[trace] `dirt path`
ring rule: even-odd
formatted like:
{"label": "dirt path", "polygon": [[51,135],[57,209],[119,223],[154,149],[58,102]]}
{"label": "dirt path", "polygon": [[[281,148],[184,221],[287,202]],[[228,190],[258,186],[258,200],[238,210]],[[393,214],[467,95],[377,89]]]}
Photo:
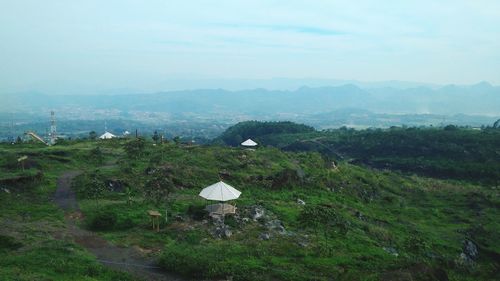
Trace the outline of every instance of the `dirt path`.
{"label": "dirt path", "polygon": [[54,200],[57,205],[65,211],[68,235],[77,243],[96,256],[97,260],[103,264],[114,269],[128,272],[137,277],[144,280],[165,281],[184,281],[179,277],[163,271],[156,265],[155,261],[142,255],[136,248],[124,248],[113,245],[95,233],[87,230],[82,229],[77,226],[77,220],[82,217],[78,204],[75,193],[71,188],[71,180],[75,177],[82,173],[78,171],[70,171],[65,173],[57,180],[57,189],[54,196]]}

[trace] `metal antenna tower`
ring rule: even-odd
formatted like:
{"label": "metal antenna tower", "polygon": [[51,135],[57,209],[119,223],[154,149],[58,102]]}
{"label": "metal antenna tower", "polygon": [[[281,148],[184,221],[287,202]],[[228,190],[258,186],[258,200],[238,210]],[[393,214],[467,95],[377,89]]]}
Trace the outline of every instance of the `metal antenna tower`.
{"label": "metal antenna tower", "polygon": [[9,138],[10,138],[9,140],[12,144],[15,140],[15,138],[14,133],[15,135],[14,126],[14,115],[15,114],[11,113],[11,117],[10,130],[10,134]]}
{"label": "metal antenna tower", "polygon": [[50,136],[50,142],[51,144],[55,144],[57,137],[56,121],[55,116],[55,112],[53,111],[51,111],[51,122],[49,138]]}

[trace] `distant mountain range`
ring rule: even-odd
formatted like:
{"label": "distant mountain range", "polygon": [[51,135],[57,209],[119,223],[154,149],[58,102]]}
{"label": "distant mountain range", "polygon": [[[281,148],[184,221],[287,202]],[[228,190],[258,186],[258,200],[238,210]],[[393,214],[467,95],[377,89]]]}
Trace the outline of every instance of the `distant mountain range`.
{"label": "distant mountain range", "polygon": [[85,110],[114,110],[123,114],[133,111],[148,112],[165,112],[173,115],[180,114],[192,114],[204,116],[243,114],[253,117],[268,116],[306,115],[331,112],[339,109],[352,108],[378,113],[395,114],[433,114],[450,115],[459,114],[500,116],[500,88],[484,82],[468,86],[458,86],[452,85],[440,87],[424,86],[400,88],[396,87],[381,87],[364,88],[351,84],[323,87],[302,87],[295,90],[272,90],[260,89],[232,91],[220,89],[207,89],[176,91],[147,94],[105,95],[49,95],[38,93],[24,93],[2,96],[3,101],[0,106],[0,112],[35,112],[53,109],[70,108]]}

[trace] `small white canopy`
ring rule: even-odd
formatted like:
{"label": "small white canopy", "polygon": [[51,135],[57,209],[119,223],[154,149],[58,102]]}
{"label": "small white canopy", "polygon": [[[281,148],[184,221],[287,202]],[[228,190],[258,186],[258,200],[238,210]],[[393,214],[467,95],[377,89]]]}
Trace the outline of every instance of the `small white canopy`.
{"label": "small white canopy", "polygon": [[108,139],[115,138],[116,136],[108,132],[106,132],[98,138],[103,139]]}
{"label": "small white canopy", "polygon": [[241,192],[237,190],[233,187],[221,181],[218,182],[207,187],[202,190],[199,195],[200,196],[204,198],[209,200],[220,201],[226,201],[236,199],[240,196]]}
{"label": "small white canopy", "polygon": [[240,144],[243,146],[252,147],[259,145],[257,143],[250,139],[248,139]]}

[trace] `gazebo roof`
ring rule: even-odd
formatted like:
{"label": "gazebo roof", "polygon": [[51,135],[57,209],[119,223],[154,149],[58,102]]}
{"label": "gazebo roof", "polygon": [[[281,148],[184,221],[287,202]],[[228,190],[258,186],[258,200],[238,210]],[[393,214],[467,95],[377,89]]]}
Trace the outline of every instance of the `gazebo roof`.
{"label": "gazebo roof", "polygon": [[98,138],[103,139],[108,139],[115,138],[116,136],[108,132],[106,132]]}
{"label": "gazebo roof", "polygon": [[207,187],[202,190],[199,194],[202,197],[209,200],[220,201],[226,201],[236,199],[240,196],[241,192],[236,189],[233,187],[221,181],[218,182]]}
{"label": "gazebo roof", "polygon": [[259,145],[256,142],[250,139],[248,139],[240,144],[243,146],[248,146],[253,147]]}

